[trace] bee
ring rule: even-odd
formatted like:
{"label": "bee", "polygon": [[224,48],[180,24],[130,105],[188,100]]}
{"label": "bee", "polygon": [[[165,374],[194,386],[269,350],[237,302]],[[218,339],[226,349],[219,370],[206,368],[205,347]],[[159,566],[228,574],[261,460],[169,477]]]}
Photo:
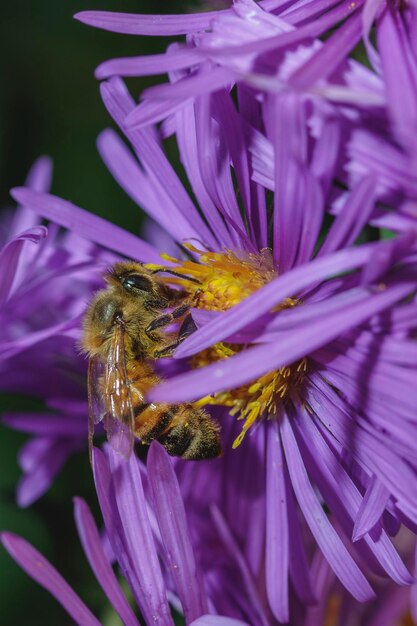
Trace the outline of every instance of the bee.
{"label": "bee", "polygon": [[[218,424],[203,410],[188,403],[176,404],[157,404],[147,401],[147,395],[161,380],[154,368],[155,359],[171,355],[180,342],[190,333],[193,326],[187,295],[164,284],[155,273],[136,262],[121,262],[116,264],[103,276],[108,287],[100,291],[93,298],[85,314],[82,346],[89,356],[88,378],[89,400],[89,436],[90,456],[95,423],[103,422],[108,439],[113,448],[126,458],[131,454],[135,437],[147,444],[157,439],[166,449],[169,454],[187,459],[200,460],[218,457],[222,451]],[[174,322],[182,322],[179,332],[173,334],[163,330]]]}

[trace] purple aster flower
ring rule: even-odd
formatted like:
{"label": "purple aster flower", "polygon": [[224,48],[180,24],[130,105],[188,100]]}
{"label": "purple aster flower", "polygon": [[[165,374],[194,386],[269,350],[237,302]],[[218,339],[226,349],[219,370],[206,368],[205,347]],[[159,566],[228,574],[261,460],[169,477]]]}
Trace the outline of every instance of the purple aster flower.
{"label": "purple aster flower", "polygon": [[[99,279],[104,269],[120,258],[113,250],[140,249],[140,240],[79,209],[53,215],[48,227],[41,225],[42,218],[51,219],[46,209],[42,214],[28,207],[20,206],[13,211],[7,212],[1,223],[2,248],[0,254],[0,315],[2,327],[0,346],[0,390],[39,398],[45,402],[45,409],[39,412],[11,413],[2,416],[4,424],[33,436],[22,447],[18,460],[24,475],[17,489],[17,501],[22,506],[29,505],[46,491],[65,462],[74,452],[86,448],[87,418],[86,361],[79,353],[80,322],[91,294],[100,284]],[[49,189],[52,173],[51,161],[44,157],[35,163],[27,179],[27,188],[42,194]]]}
{"label": "purple aster flower", "polygon": [[[297,94],[270,94],[260,103],[251,91],[242,91],[238,110],[226,90],[198,97],[179,108],[164,129],[176,135],[180,156],[199,207],[195,205],[166,158],[155,129],[129,129],[124,122],[135,105],[119,78],[102,84],[104,104],[132,142],[133,156],[113,131],[105,131],[99,138],[99,151],[120,184],[175,240],[188,246],[189,260],[168,258],[182,278],[170,279],[191,292],[197,329],[177,350],[176,359],[187,359],[193,369],[172,378],[153,391],[152,399],[165,402],[198,401],[200,405],[219,404],[224,436],[224,458],[200,465],[179,463],[180,483],[185,505],[192,514],[193,543],[206,576],[220,564],[239,568],[250,599],[244,606],[252,624],[269,624],[272,618],[285,623],[290,619],[290,604],[314,604],[318,596],[311,552],[316,544],[334,573],[356,600],[363,602],[375,596],[368,575],[386,576],[402,586],[413,580],[390,540],[402,522],[415,531],[417,500],[415,488],[415,433],[416,304],[415,223],[397,211],[382,211],[382,191],[374,174],[362,175],[350,189],[339,190],[332,179],[342,170],[335,145],[344,124]],[[14,197],[50,218],[80,210],[50,195],[25,189],[14,191]],[[231,614],[221,607],[222,598],[230,595],[241,609],[243,598],[237,598],[229,581],[220,582],[215,573],[207,579],[219,613]],[[272,162],[273,200],[266,194],[267,184],[261,181],[262,167],[254,168],[250,150],[256,142],[258,159]],[[393,239],[353,245],[369,229],[390,224]],[[161,263],[152,247],[136,244],[123,252],[154,265]],[[209,551],[203,547],[214,545],[213,533],[220,535],[227,550]],[[323,239],[319,237],[324,218],[332,222]],[[323,123],[323,133],[314,132],[317,116]],[[201,281],[198,293],[190,277]],[[96,229],[87,230],[98,244]],[[227,413],[240,418],[243,429]],[[236,195],[233,176],[240,188]]]}
{"label": "purple aster flower", "polygon": [[[153,444],[149,454],[147,471],[133,455],[128,464],[109,448],[103,453],[96,449],[93,455],[94,476],[100,505],[111,549],[128,584],[146,625],[174,626],[168,601],[183,613],[187,625],[198,626],[246,626],[242,620],[208,614],[216,611],[205,587],[204,573],[197,562],[190,539],[185,511],[176,477],[169,456],[159,444]],[[5,548],[23,569],[58,600],[76,623],[82,626],[96,625],[100,623],[70,586],[47,560],[23,539],[10,533],[3,533],[1,539]],[[74,504],[77,529],[86,556],[99,584],[122,622],[128,626],[138,625],[139,621],[126,599],[113,570],[111,561],[105,552],[99,532],[87,504],[80,498],[75,498]],[[237,586],[235,594],[245,592]]]}

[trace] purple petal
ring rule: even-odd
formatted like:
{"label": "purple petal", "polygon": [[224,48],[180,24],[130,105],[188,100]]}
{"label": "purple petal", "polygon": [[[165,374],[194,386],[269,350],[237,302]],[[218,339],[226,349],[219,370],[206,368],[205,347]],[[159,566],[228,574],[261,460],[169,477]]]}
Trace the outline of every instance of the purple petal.
{"label": "purple petal", "polygon": [[87,427],[86,420],[74,418],[69,415],[60,415],[49,413],[6,413],[1,417],[4,423],[16,430],[36,435],[44,435],[52,437],[56,436],[83,437],[87,432]]}
{"label": "purple petal", "polygon": [[377,38],[381,57],[381,61],[389,107],[393,121],[394,129],[400,141],[409,146],[410,142],[417,131],[417,62],[413,56],[403,23],[400,17],[385,8],[377,27]]}
{"label": "purple petal", "polygon": [[284,465],[284,477],[286,485],[287,507],[290,532],[289,535],[289,569],[292,582],[297,595],[303,604],[316,604],[317,598],[313,586],[314,578],[311,573],[304,544],[303,529],[301,525],[295,500],[288,473],[288,469]]}
{"label": "purple petal", "polygon": [[[196,129],[199,166],[202,180],[210,196],[211,201],[219,212],[217,221],[225,220],[227,229],[222,238],[221,242],[223,246],[234,249],[236,248],[245,249],[250,245],[237,203],[230,173],[229,158],[224,146],[223,137],[219,133],[220,128],[211,118],[210,112],[211,104],[211,98],[199,97],[196,103]],[[220,240],[220,230],[218,236]]]}
{"label": "purple petal", "polygon": [[114,131],[108,129],[100,134],[98,141],[98,148],[101,156],[116,180],[126,193],[154,219],[177,241],[195,237],[196,233],[174,204],[170,206],[169,199],[164,199],[140,167],[138,163],[132,156],[125,145]]}
{"label": "purple petal", "polygon": [[383,514],[390,494],[384,485],[381,484],[374,476],[366,492],[358,511],[352,535],[352,540],[356,541],[360,539],[367,533],[369,533],[378,522]]}
{"label": "purple petal", "polygon": [[318,254],[319,256],[333,252],[338,249],[352,245],[368,221],[373,211],[375,198],[375,187],[376,181],[374,176],[367,176],[360,181],[347,196],[347,201],[332,225]]}
{"label": "purple petal", "polygon": [[1,534],[1,540],[3,545],[10,555],[27,574],[52,594],[79,626],[101,626],[100,623],[78,596],[52,565],[34,548],[22,538],[11,533],[5,532]]}
{"label": "purple petal", "polygon": [[[344,532],[349,536],[352,531],[352,522],[358,514],[361,498],[358,490],[351,479],[314,425],[309,414],[299,407],[298,414],[291,417],[297,433],[301,434],[301,441],[303,457],[322,495]],[[399,584],[410,584],[413,579],[386,535],[379,524],[376,533],[364,538],[367,547],[361,546],[365,553],[369,558],[369,549],[389,576]]]}
{"label": "purple petal", "polygon": [[37,437],[27,440],[19,450],[18,455],[18,463],[23,472],[27,474],[35,470],[41,458],[51,451],[51,446],[54,442],[49,437]]}
{"label": "purple petal", "polygon": [[29,190],[25,188],[14,188],[11,193],[15,200],[35,210],[43,217],[50,220],[59,225],[74,231],[83,237],[97,244],[131,258],[143,260],[149,262],[160,262],[160,257],[157,251],[148,244],[132,234],[98,216],[89,213],[69,202],[52,195]]}
{"label": "purple petal", "polygon": [[315,178],[319,179],[325,195],[330,188],[340,156],[341,148],[341,137],[342,129],[339,121],[330,116],[325,120],[315,143],[311,164],[311,171]]}
{"label": "purple petal", "polygon": [[[362,6],[363,1],[359,0],[353,7],[351,2],[345,0],[343,3],[332,10],[328,10],[325,14],[315,19],[310,23],[305,24],[296,29],[270,37],[264,38],[259,38],[253,42],[227,47],[223,46],[217,50],[211,47],[207,48],[207,53],[213,57],[222,56],[227,57],[231,56],[274,51],[289,47],[306,39],[321,35],[338,22],[346,18],[348,18]],[[294,16],[290,21],[295,24],[300,18],[295,16],[295,11]],[[304,15],[302,19],[306,19]]]}
{"label": "purple petal", "polygon": [[132,110],[134,103],[123,82],[119,79],[113,79],[101,85],[101,94],[106,107],[112,116],[131,142],[142,165],[148,177],[148,185],[154,195],[160,201],[161,210],[170,212],[175,215],[179,212],[187,222],[187,230],[183,236],[192,236],[203,240],[207,245],[212,247],[216,245],[216,241],[199,214],[183,186],[179,178],[163,151],[151,129],[135,130],[127,129],[124,122],[126,117]]}
{"label": "purple petal", "polygon": [[269,133],[272,137],[275,157],[274,176],[275,185],[274,204],[273,246],[275,261],[282,274],[294,266],[301,233],[305,208],[305,189],[303,184],[305,180],[300,174],[302,165],[306,158],[307,136],[305,118],[305,104],[295,94],[285,93],[273,97],[271,105],[268,109]]}
{"label": "purple petal", "polygon": [[75,14],[74,18],[85,24],[106,30],[125,34],[134,35],[169,36],[186,34],[197,30],[201,30],[209,27],[214,18],[229,13],[229,10],[188,14],[166,15],[146,15],[98,11],[85,11]]}
{"label": "purple petal", "polygon": [[[114,493],[114,487],[112,483],[112,478],[106,457],[99,449],[93,448],[92,455],[94,478],[96,489],[101,511],[105,524],[106,531],[111,547],[113,553],[117,558],[123,572],[133,592],[140,587],[139,583],[124,542],[123,526],[118,511]],[[138,602],[140,605],[140,598]]]}
{"label": "purple petal", "polygon": [[336,30],[334,34],[327,39],[323,44],[304,65],[293,73],[289,80],[289,85],[294,88],[303,91],[314,85],[318,81],[330,77],[340,64],[344,63],[352,49],[359,43],[362,33],[362,17],[359,12]]}
{"label": "purple petal", "polygon": [[[50,158],[46,156],[42,156],[37,159],[32,166],[25,181],[25,186],[38,191],[48,192],[52,181],[52,162]],[[28,229],[33,227],[38,224],[39,220],[38,216],[34,212],[23,207],[17,207],[13,219],[9,234],[12,237],[16,236]]]}
{"label": "purple petal", "polygon": [[280,622],[288,623],[289,615],[288,580],[289,554],[289,536],[285,482],[283,472],[283,459],[279,431],[276,422],[268,428],[268,438],[266,476],[266,543],[265,548],[266,588],[270,607],[276,619]]}
{"label": "purple petal", "polygon": [[127,462],[109,447],[107,449],[110,467],[114,483],[114,492],[120,517],[123,521],[123,528],[125,544],[140,586],[136,591],[140,593],[141,598],[140,607],[145,619],[151,623],[158,617],[162,626],[172,626],[173,623],[166,597],[166,591],[164,583],[148,516],[141,478],[136,457],[133,453]]}
{"label": "purple petal", "polygon": [[207,599],[201,582],[202,575],[198,568],[190,539],[185,509],[177,479],[168,455],[162,446],[155,441],[150,448],[147,462],[149,483],[151,491],[153,504],[167,558],[169,571],[175,582],[175,586],[182,605],[186,621],[188,622],[196,619],[207,611]]}
{"label": "purple petal", "polygon": [[[229,242],[229,246],[232,246],[229,232],[214,203],[210,191],[212,186],[210,165],[213,165],[213,154],[210,152],[210,159],[206,163],[206,152],[202,150],[201,139],[201,132],[207,129],[207,118],[203,118],[205,125],[199,134],[199,142],[197,138],[197,123],[195,107],[194,103],[187,103],[176,115],[177,139],[181,159],[194,193],[200,206],[205,208],[206,218],[212,230],[216,235],[219,242]],[[220,244],[216,242],[213,249],[217,249]]]}
{"label": "purple petal", "polygon": [[[69,440],[59,440],[49,439],[49,445],[42,451],[39,447],[36,451],[32,448],[29,452],[38,456],[36,465],[29,474],[22,477],[17,488],[17,502],[20,507],[26,507],[30,505],[47,491],[53,482],[56,476],[68,459],[75,451],[84,448],[84,442]],[[26,449],[26,466],[28,463],[27,458],[28,452]],[[33,458],[32,465],[35,465]]]}
{"label": "purple petal", "polygon": [[312,568],[312,577],[314,581],[315,589],[315,593],[318,599],[318,605],[307,608],[305,620],[303,626],[317,626],[325,623],[325,618],[328,605],[329,592],[334,581],[335,577],[327,561],[319,549],[317,549],[313,559]]}
{"label": "purple petal", "polygon": [[20,234],[14,239],[5,245],[0,252],[0,308],[8,298],[11,292],[18,264],[26,242],[39,243],[42,239],[46,237],[48,232],[46,228],[42,226],[37,226]]}
{"label": "purple petal", "polygon": [[[173,99],[173,100],[199,96],[216,91],[229,85],[234,82],[236,75],[233,71],[222,67],[210,68],[209,74],[207,71],[200,71],[174,83],[165,83],[147,88],[142,92],[141,97],[145,99]],[[128,125],[135,125],[129,120],[125,120]]]}
{"label": "purple petal", "polygon": [[204,615],[191,623],[190,626],[250,626],[245,622],[227,617],[211,615]]}
{"label": "purple petal", "polygon": [[[371,434],[364,428],[364,424],[356,424],[358,416],[355,416],[355,424],[352,425],[351,407],[335,393],[330,385],[334,384],[336,388],[342,389],[345,394],[345,383],[333,379],[331,372],[327,371],[325,375],[330,384],[324,382],[318,377],[312,378],[308,402],[322,423],[321,427],[329,431],[337,442],[341,443],[358,463],[376,475],[379,479],[398,500],[398,506],[402,509],[417,511],[417,502],[414,492],[409,490],[409,485],[415,484],[415,475],[413,469],[386,446],[386,442],[382,443],[375,437],[375,432]],[[416,513],[411,513],[408,517],[414,518]],[[356,437],[352,440],[352,428]]]}
{"label": "purple petal", "polygon": [[203,58],[196,49],[189,49],[181,48],[167,55],[166,53],[160,54],[126,58],[122,58],[112,59],[101,64],[96,68],[95,73],[96,78],[101,79],[105,79],[114,76],[140,76],[155,75],[177,70],[184,69],[202,62]]}
{"label": "purple petal", "polygon": [[343,584],[357,600],[363,602],[374,598],[374,593],[366,579],[352,558],[327,518],[315,493],[309,481],[305,467],[288,418],[284,416],[281,426],[282,440],[287,464],[293,488],[305,519],[314,537],[333,570]]}
{"label": "purple petal", "polygon": [[236,564],[241,574],[243,582],[245,586],[245,594],[254,613],[253,620],[258,620],[262,626],[269,626],[269,622],[254,579],[251,571],[246,560],[243,555],[227,523],[219,509],[214,504],[211,508],[212,517],[217,531],[224,545],[225,549]]}
{"label": "purple petal", "polygon": [[177,111],[181,111],[188,103],[192,102],[191,98],[187,99],[151,100],[145,100],[133,108],[127,116],[125,121],[130,124],[126,128],[125,133],[128,137],[128,131],[132,132],[134,130],[138,131],[147,127],[166,121],[174,115]]}
{"label": "purple petal", "polygon": [[74,509],[75,519],[79,536],[89,563],[97,579],[110,602],[126,626],[138,626],[139,623],[136,618],[121,589],[110,563],[105,554],[102,545],[102,541],[93,517],[89,508],[83,499],[76,497],[74,500]]}
{"label": "purple petal", "polygon": [[[1,358],[6,360],[17,355],[23,351],[33,347],[49,338],[62,334],[65,334],[65,332],[74,328],[78,328],[80,323],[80,318],[79,314],[76,318],[70,319],[60,323],[46,327],[45,329],[29,333],[9,342],[5,342],[1,345],[0,352]],[[84,309],[85,305],[82,301],[76,304]]]}
{"label": "purple petal", "polygon": [[29,172],[24,185],[36,191],[44,192],[48,192],[52,182],[53,166],[52,160],[47,156],[41,156],[33,164]]}

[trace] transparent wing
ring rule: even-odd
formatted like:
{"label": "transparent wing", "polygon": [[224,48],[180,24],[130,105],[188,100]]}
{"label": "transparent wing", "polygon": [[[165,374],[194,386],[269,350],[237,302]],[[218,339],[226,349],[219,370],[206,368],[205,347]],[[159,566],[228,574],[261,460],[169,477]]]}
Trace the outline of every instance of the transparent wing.
{"label": "transparent wing", "polygon": [[104,375],[104,361],[103,361],[97,357],[92,357],[89,359],[88,370],[88,406],[89,410],[88,421],[88,440],[90,463],[92,460],[92,450],[95,425],[103,419],[105,414],[105,410],[103,400],[102,383]]}
{"label": "transparent wing", "polygon": [[131,386],[126,365],[126,359],[124,345],[124,327],[120,324],[115,324],[114,331],[108,359],[104,360],[95,358],[90,360],[89,371],[89,446],[91,450],[94,427],[98,422],[103,421],[109,443],[123,457],[128,458],[133,450],[134,440],[134,415]]}

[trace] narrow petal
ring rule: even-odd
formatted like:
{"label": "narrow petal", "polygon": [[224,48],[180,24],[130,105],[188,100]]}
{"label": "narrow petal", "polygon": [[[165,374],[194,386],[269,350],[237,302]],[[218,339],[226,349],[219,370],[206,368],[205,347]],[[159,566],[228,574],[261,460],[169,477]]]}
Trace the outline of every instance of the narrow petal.
{"label": "narrow petal", "polygon": [[102,541],[93,517],[89,508],[85,501],[81,498],[76,497],[74,500],[74,514],[78,532],[85,554],[94,573],[104,592],[125,626],[138,626],[139,624],[121,589],[110,563],[103,550]]}
{"label": "narrow petal", "polygon": [[190,626],[250,626],[245,622],[227,617],[215,615],[204,615],[191,623]]}
{"label": "narrow petal", "polygon": [[[350,1],[345,1],[334,9],[331,9],[321,16],[309,23],[303,25],[298,28],[275,36],[264,38],[260,38],[249,43],[226,47],[222,47],[217,50],[211,47],[206,50],[212,57],[221,56],[227,57],[231,56],[274,51],[291,46],[302,41],[307,38],[317,37],[325,32],[338,22],[353,15],[362,5],[364,1],[360,0],[353,6]],[[296,22],[300,18],[293,16],[290,22]]]}
{"label": "narrow petal", "polygon": [[98,148],[101,156],[116,180],[129,196],[168,232],[175,240],[180,241],[194,237],[195,231],[174,204],[170,203],[169,198],[164,198],[149,178],[140,167],[118,135],[113,130],[109,129],[100,134],[97,141]]}
{"label": "narrow petal", "polygon": [[0,308],[9,297],[12,289],[18,264],[24,249],[25,243],[29,242],[37,244],[47,236],[47,229],[42,226],[37,226],[26,231],[20,234],[15,238],[4,246],[0,252]]}
{"label": "narrow petal", "polygon": [[386,8],[385,9],[377,25],[377,37],[381,60],[382,69],[385,82],[387,98],[394,128],[398,138],[405,146],[409,146],[417,130],[417,63],[412,54],[404,26],[400,17]]}
{"label": "narrow petal", "polygon": [[216,240],[201,217],[186,191],[174,169],[168,160],[151,129],[133,130],[126,127],[125,120],[134,107],[134,103],[124,83],[119,79],[111,79],[101,85],[101,92],[104,103],[110,114],[121,128],[131,142],[141,163],[148,177],[148,183],[153,195],[161,202],[161,210],[171,210],[175,216],[178,211],[187,222],[187,229],[183,236],[193,237],[204,241],[205,245],[216,246]]}
{"label": "narrow petal", "polygon": [[266,543],[265,548],[266,588],[269,602],[272,612],[277,620],[284,623],[288,622],[289,614],[288,579],[289,555],[289,534],[285,482],[283,472],[283,458],[279,433],[277,424],[272,424],[268,431],[267,463],[266,470]]}
{"label": "narrow petal", "polygon": [[101,64],[96,68],[95,73],[96,78],[101,79],[105,79],[114,76],[140,76],[155,75],[177,70],[184,69],[202,62],[203,58],[197,49],[181,48],[174,53],[168,54],[161,54],[124,58],[112,59]]}
{"label": "narrow petal", "polygon": [[[193,191],[200,206],[205,208],[206,219],[211,229],[215,234],[218,241],[214,244],[217,248],[222,245],[231,245],[230,234],[224,221],[219,213],[210,193],[211,183],[209,164],[213,163],[213,155],[210,155],[210,161],[205,163],[206,155],[201,144],[201,132],[198,142],[197,137],[197,122],[194,102],[188,102],[175,116],[177,129],[176,133],[180,156]],[[207,176],[209,176],[210,185],[207,189]]]}
{"label": "narrow petal", "polygon": [[198,13],[171,15],[146,15],[98,11],[85,11],[75,14],[74,18],[83,23],[101,29],[124,34],[135,35],[164,36],[180,35],[209,27],[212,20],[217,16],[229,13],[229,10],[223,11],[214,11]]}
{"label": "narrow petal", "polygon": [[289,535],[289,568],[291,579],[293,583],[295,591],[298,597],[303,603],[308,605],[317,603],[317,599],[315,591],[314,578],[313,574],[309,566],[306,548],[304,544],[303,528],[301,525],[296,503],[287,467],[284,465],[284,477],[286,485],[286,490],[288,517],[290,530]]}
{"label": "narrow petal", "polygon": [[[37,191],[48,192],[51,187],[53,166],[52,161],[48,156],[41,156],[35,161],[30,170],[25,181],[25,186]],[[14,213],[12,224],[9,231],[10,238],[12,238],[29,229],[34,227],[39,223],[39,219],[36,213],[24,207],[18,207]]]}
{"label": "narrow petal", "polygon": [[[292,416],[292,421],[296,435],[301,434],[300,442],[302,455],[308,469],[323,497],[346,536],[350,536],[353,528],[353,521],[357,516],[362,499],[359,492],[348,473],[344,469],[314,425],[310,416],[300,406],[297,415]],[[396,583],[404,585],[412,583],[412,578],[398,554],[379,524],[376,532],[364,537],[365,546],[359,546],[365,557],[370,557],[370,551],[384,570]]]}
{"label": "narrow petal", "polygon": [[354,15],[334,32],[310,58],[307,62],[292,74],[288,82],[292,87],[301,91],[307,89],[312,86],[318,81],[330,77],[340,64],[345,63],[349,54],[361,39],[362,33],[362,15],[359,13]]}
{"label": "narrow petal", "polygon": [[274,202],[273,247],[276,264],[280,269],[280,273],[284,273],[294,266],[299,244],[305,208],[305,177],[301,176],[301,167],[306,159],[307,133],[305,118],[305,104],[296,94],[284,93],[273,97],[271,105],[271,114],[267,115],[269,130],[273,142],[275,158],[274,173],[275,186]]}
{"label": "narrow petal", "polygon": [[417,500],[414,492],[409,490],[409,485],[415,483],[415,474],[412,468],[394,453],[391,448],[386,446],[386,442],[382,443],[375,435],[364,428],[365,424],[356,424],[359,416],[355,415],[355,422],[352,423],[351,406],[339,397],[330,385],[334,385],[345,393],[345,385],[332,377],[331,372],[326,372],[326,384],[318,376],[311,380],[311,386],[309,394],[309,403],[322,424],[322,428],[329,430],[333,437],[343,445],[360,465],[376,475],[379,479],[398,500],[398,506],[402,509],[407,508],[407,516],[413,519],[417,510]]}
{"label": "narrow petal", "polygon": [[68,459],[76,450],[84,448],[85,444],[81,441],[66,440],[64,439],[58,440],[50,438],[49,445],[38,458],[36,465],[32,471],[22,477],[18,485],[16,494],[17,502],[20,507],[28,507],[45,493],[49,489],[57,475]]}
{"label": "narrow petal", "polygon": [[374,209],[376,181],[374,176],[367,176],[362,179],[353,189],[349,194],[346,202],[332,225],[320,250],[318,256],[336,251],[338,249],[352,245],[367,223]]}
{"label": "narrow petal", "polygon": [[191,75],[185,79],[180,80],[175,83],[165,83],[148,88],[143,91],[141,95],[142,99],[180,99],[194,97],[213,92],[226,87],[235,81],[236,75],[233,71],[222,67],[216,67],[211,69],[209,74],[205,71],[200,71]]}
{"label": "narrow petal", "polygon": [[154,263],[160,262],[160,256],[154,248],[134,235],[113,224],[111,224],[104,219],[87,212],[73,204],[52,195],[34,191],[24,188],[14,188],[11,193],[17,202],[34,209],[41,216],[65,228],[69,228],[90,241],[128,257]]}
{"label": "narrow petal", "polygon": [[202,575],[198,568],[191,542],[184,505],[176,476],[167,453],[159,443],[155,442],[150,447],[147,464],[149,482],[155,512],[165,549],[169,571],[175,582],[175,586],[182,605],[186,621],[190,622],[196,619],[207,611],[207,600],[202,583]]}
{"label": "narrow petal", "polygon": [[333,570],[343,584],[358,601],[363,602],[374,598],[374,592],[364,576],[352,558],[339,537],[330,523],[308,479],[307,473],[288,418],[285,417],[281,425],[281,432],[286,461],[294,490],[300,507],[314,537]]}
{"label": "narrow petal", "polygon": [[22,538],[11,533],[5,532],[1,534],[1,542],[10,555],[27,574],[51,593],[79,626],[101,626],[100,623],[78,596],[52,565],[34,548]]}
{"label": "narrow petal", "polygon": [[374,476],[367,490],[359,508],[352,535],[352,540],[356,541],[362,538],[365,534],[370,532],[380,519],[384,511],[390,494],[384,485],[381,484]]}
{"label": "narrow petal", "polygon": [[237,542],[221,512],[214,504],[211,509],[213,521],[223,543],[225,549],[236,564],[241,575],[245,587],[244,591],[253,612],[253,620],[258,620],[262,626],[269,626],[269,620],[265,613],[265,609],[263,603],[260,598],[254,578],[246,560]]}
{"label": "narrow petal", "polygon": [[139,583],[141,598],[140,607],[146,620],[152,623],[156,618],[160,620],[161,626],[174,626],[166,598],[166,590],[150,524],[137,459],[133,453],[127,462],[109,446],[107,450],[111,472],[114,483],[114,493],[123,527],[125,544]]}

